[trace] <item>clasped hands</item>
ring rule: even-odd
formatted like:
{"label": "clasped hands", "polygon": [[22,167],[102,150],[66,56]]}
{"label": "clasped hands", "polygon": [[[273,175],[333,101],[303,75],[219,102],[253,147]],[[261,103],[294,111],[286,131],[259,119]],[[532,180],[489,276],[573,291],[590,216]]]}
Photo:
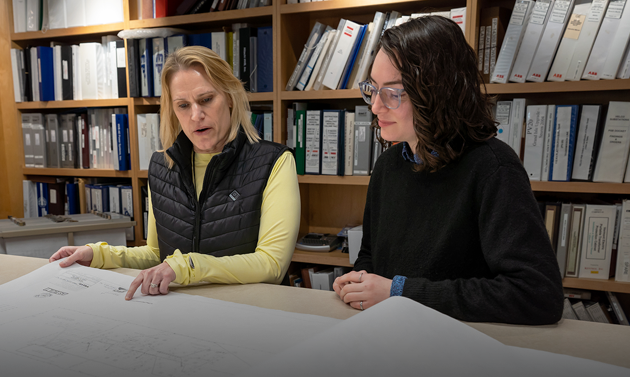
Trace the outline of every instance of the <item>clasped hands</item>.
{"label": "clasped hands", "polygon": [[[168,289],[169,283],[176,279],[176,274],[172,269],[165,261],[157,266],[141,271],[131,284],[125,297],[126,300],[131,300],[136,290],[141,286],[141,293],[145,295],[164,295],[168,293]],[[61,248],[49,258],[50,263],[63,258],[67,258],[58,264],[63,268],[76,263],[89,267],[93,258],[93,251],[91,247],[87,246],[66,246]]]}
{"label": "clasped hands", "polygon": [[345,303],[358,310],[364,310],[384,300],[390,296],[392,281],[379,275],[368,273],[364,271],[353,271],[337,278],[333,284],[333,289]]}

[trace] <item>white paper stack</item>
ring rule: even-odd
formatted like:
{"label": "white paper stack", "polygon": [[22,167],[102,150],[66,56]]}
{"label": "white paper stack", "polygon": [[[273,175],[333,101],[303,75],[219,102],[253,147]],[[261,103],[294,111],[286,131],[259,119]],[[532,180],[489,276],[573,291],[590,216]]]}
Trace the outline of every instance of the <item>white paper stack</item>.
{"label": "white paper stack", "polygon": [[533,59],[527,75],[527,81],[541,82],[545,81],[549,68],[558,48],[564,30],[574,6],[574,0],[556,0],[553,7],[548,21]]}
{"label": "white paper stack", "polygon": [[517,82],[525,82],[533,58],[550,16],[555,0],[539,0],[536,3],[528,24],[510,76],[508,81]]}
{"label": "white paper stack", "polygon": [[515,4],[505,36],[496,63],[494,70],[492,74],[491,82],[496,83],[506,83],[510,75],[511,70],[515,60],[517,52],[521,44],[526,27],[534,7],[534,1],[530,0],[517,0]]}

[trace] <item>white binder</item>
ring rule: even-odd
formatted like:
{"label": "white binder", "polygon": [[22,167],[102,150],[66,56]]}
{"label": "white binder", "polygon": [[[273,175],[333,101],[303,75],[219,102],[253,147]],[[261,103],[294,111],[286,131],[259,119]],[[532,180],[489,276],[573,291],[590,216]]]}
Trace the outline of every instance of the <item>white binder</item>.
{"label": "white binder", "polygon": [[569,21],[557,52],[547,78],[550,81],[565,81],[570,64],[577,47],[580,36],[584,27],[592,5],[592,3],[580,4],[575,6],[573,12],[570,17]]}
{"label": "white binder", "polygon": [[526,129],[525,147],[523,165],[528,174],[530,180],[537,181],[541,180],[542,163],[543,157],[546,125],[547,105],[531,105],[527,106]]}
{"label": "white binder", "polygon": [[502,141],[509,145],[511,140],[510,135],[511,128],[510,124],[511,120],[512,105],[512,101],[497,101],[495,120],[500,124],[497,127],[497,138]]}
{"label": "white binder", "polygon": [[524,83],[535,53],[548,21],[555,0],[539,0],[536,3],[528,24],[510,76],[508,81]]}
{"label": "white binder", "polygon": [[347,20],[335,48],[329,65],[323,80],[323,85],[333,90],[337,88],[343,72],[354,44],[361,29],[361,25],[348,20]]}
{"label": "white binder", "polygon": [[602,140],[593,177],[593,182],[605,182],[620,183],[623,181],[630,148],[630,102],[621,102],[611,101],[609,105],[608,112],[602,136]]}
{"label": "white binder", "polygon": [[593,152],[595,145],[596,136],[601,108],[599,105],[583,105],[581,110],[580,121],[578,129],[572,175],[572,179],[577,180],[589,180],[592,167],[592,161],[594,157]]}
{"label": "white binder", "polygon": [[517,0],[515,4],[505,36],[492,75],[491,82],[496,83],[506,83],[510,75],[511,70],[515,60],[517,52],[521,44],[526,27],[534,7],[534,1],[528,0]]}
{"label": "white binder", "polygon": [[528,72],[526,80],[528,81],[541,82],[545,81],[548,72],[561,40],[562,34],[567,24],[574,6],[574,0],[556,0],[552,9],[549,19],[542,36]]}
{"label": "white binder", "polygon": [[566,80],[575,81],[580,81],[593,46],[594,42],[604,18],[604,15],[608,5],[609,0],[594,0],[590,11],[579,37],[576,49],[567,70]]}

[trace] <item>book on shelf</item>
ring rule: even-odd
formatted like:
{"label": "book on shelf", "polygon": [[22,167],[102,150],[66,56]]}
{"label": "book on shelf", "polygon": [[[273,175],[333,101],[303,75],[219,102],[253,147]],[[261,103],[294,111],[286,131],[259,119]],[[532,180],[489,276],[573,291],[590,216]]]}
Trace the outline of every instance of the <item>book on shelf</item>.
{"label": "book on shelf", "polygon": [[615,78],[623,57],[623,53],[628,43],[630,36],[630,11],[628,7],[625,7],[625,1],[611,0],[594,43],[583,73],[582,78],[590,80],[607,79],[613,79]]}
{"label": "book on shelf", "polygon": [[316,46],[321,38],[327,26],[319,22],[316,22],[312,29],[300,56],[286,86],[285,90],[290,91],[294,89],[298,83],[304,70],[316,48]]}
{"label": "book on shelf", "polygon": [[593,178],[593,182],[604,182],[621,183],[624,179],[630,146],[629,134],[630,126],[630,102],[625,102],[611,101],[608,107],[608,111],[605,122]]}
{"label": "book on shelf", "polygon": [[372,124],[373,115],[368,106],[355,106],[355,118],[354,125],[355,131],[354,144],[353,175],[362,176],[366,176],[371,174],[371,157],[373,146],[373,134],[371,126]]}
{"label": "book on shelf", "polygon": [[506,29],[510,19],[511,11],[508,9],[500,7],[492,7],[482,9],[480,15],[480,23],[479,32],[480,38],[478,56],[478,68],[484,78],[484,82],[489,82],[495,66],[498,53],[504,39]]}
{"label": "book on shelf", "polygon": [[51,168],[61,168],[60,137],[59,119],[57,114],[45,114],[46,148],[47,162],[46,167]]}
{"label": "book on shelf", "polygon": [[609,0],[594,0],[592,4],[591,9],[582,28],[575,51],[568,67],[565,79],[572,81],[579,81],[582,77],[595,40],[603,20],[605,12],[607,8]]}
{"label": "book on shelf", "polygon": [[37,189],[36,185],[33,181],[29,180],[23,180],[23,186],[22,184],[23,194],[23,206],[24,218],[29,218],[38,217],[37,198]]}
{"label": "book on shelf", "polygon": [[586,22],[589,17],[593,3],[591,2],[576,4],[570,17],[563,35],[555,57],[546,80],[553,81],[566,81],[568,70],[575,52],[581,39],[586,39],[586,33],[582,33],[582,29],[584,29]]}
{"label": "book on shelf", "polygon": [[303,90],[313,90],[316,82],[321,70],[321,68],[325,59],[333,45],[332,41],[333,42],[336,38],[338,31],[334,29],[328,31],[328,35],[323,45],[315,64],[311,73],[307,84]]}
{"label": "book on shelf", "polygon": [[525,143],[523,162],[524,167],[528,174],[530,180],[540,181],[543,163],[543,156],[545,137],[546,125],[547,105],[529,105],[526,110]]}
{"label": "book on shelf", "polygon": [[345,110],[323,110],[321,116],[321,175],[336,175],[343,176],[345,164],[344,157],[344,147],[345,133],[344,128],[345,114]]}
{"label": "book on shelf", "polygon": [[322,174],[322,159],[321,155],[322,149],[322,110],[306,110],[305,140],[305,174]]}
{"label": "book on shelf", "polygon": [[575,180],[592,181],[593,177],[595,162],[599,146],[600,130],[599,126],[602,109],[602,105],[583,105],[581,111],[580,119],[575,149],[575,154],[571,179]]}
{"label": "book on shelf", "polygon": [[562,318],[565,319],[579,320],[573,308],[571,303],[568,298],[564,299],[563,307],[563,311]]}
{"label": "book on shelf", "polygon": [[553,60],[556,55],[557,50],[574,6],[574,0],[556,0],[552,8],[550,16],[535,53],[527,75],[527,81],[542,82],[546,79]]}
{"label": "book on shelf", "polygon": [[624,311],[619,302],[618,298],[614,292],[606,291],[606,295],[610,303],[612,310],[613,311],[618,323],[622,325],[630,326],[628,319]]}
{"label": "book on shelf", "polygon": [[591,298],[591,291],[587,290],[579,289],[567,288],[563,288],[564,296],[566,298],[582,299],[586,300],[590,300]]}
{"label": "book on shelf", "polygon": [[619,236],[615,274],[615,281],[630,282],[630,201],[624,199],[622,205]]}
{"label": "book on shelf", "polygon": [[[272,26],[267,27],[258,27],[257,52],[257,92],[273,92],[273,38]],[[231,39],[228,39],[228,44],[231,43]]]}
{"label": "book on shelf", "polygon": [[562,278],[565,276],[566,265],[567,249],[569,245],[569,238],[571,230],[571,220],[572,204],[568,203],[562,203],[560,211],[559,224],[558,232],[559,232],[557,245],[556,248],[556,257],[559,267]]}
{"label": "book on shelf", "polygon": [[557,250],[558,239],[559,233],[560,220],[561,204],[563,203],[557,202],[546,202],[544,209],[544,219],[545,227],[547,231],[551,244],[555,253]]}
{"label": "book on shelf", "polygon": [[511,127],[512,115],[512,109],[513,101],[498,101],[496,105],[495,114],[495,121],[498,122],[497,129],[497,133],[496,138],[502,141],[508,145],[510,145],[512,139],[511,135],[512,125]]}
{"label": "book on shelf", "polygon": [[571,209],[570,230],[568,237],[568,243],[565,272],[564,276],[573,277],[577,277],[578,275],[581,255],[582,239],[582,235],[584,227],[584,222],[586,211],[586,204],[573,204]]}
{"label": "book on shelf", "polygon": [[550,181],[569,181],[571,177],[574,153],[575,149],[575,140],[577,132],[577,124],[579,113],[579,105],[558,105],[556,108],[556,113],[551,153],[552,157],[552,161],[550,165]]}
{"label": "book on shelf", "polygon": [[332,28],[327,27],[320,39],[314,47],[314,50],[299,79],[295,87],[296,89],[301,90],[305,90],[306,86],[310,79],[321,53],[325,46],[329,45],[328,39],[331,34]]}
{"label": "book on shelf", "polygon": [[125,48],[125,40],[117,40],[113,43],[115,43],[115,55],[114,55],[116,75],[116,83],[112,84],[117,86],[117,90],[118,98],[127,98],[127,82]]}
{"label": "book on shelf", "polygon": [[152,48],[153,47],[151,39],[144,38],[139,40],[138,47],[139,45],[140,69],[140,95],[143,97],[151,97],[154,95],[153,58]]}
{"label": "book on shelf", "polygon": [[43,114],[39,113],[32,113],[31,116],[31,129],[33,138],[32,142],[33,148],[33,167],[38,168],[42,168],[46,167],[47,163],[46,158],[47,158],[46,151],[45,137],[44,118]]}
{"label": "book on shelf", "polygon": [[351,50],[340,78],[339,84],[337,85],[337,89],[348,89],[348,82],[349,80],[355,65],[356,59],[364,39],[365,34],[368,28],[369,24],[367,25],[360,25],[357,34],[355,41],[353,42]]}
{"label": "book on shelf", "polygon": [[[153,94],[150,96],[156,97],[160,97],[162,93],[162,71],[164,64],[166,56],[167,46],[167,42],[166,38],[156,37],[150,40],[152,44],[152,55],[153,55],[151,60],[152,64],[153,88]],[[146,41],[149,43],[149,40]]]}
{"label": "book on shelf", "polygon": [[295,118],[296,131],[295,134],[295,153],[297,174],[303,175],[305,172],[305,159],[306,137],[306,113],[307,105],[306,103],[294,102],[293,107]]}
{"label": "book on shelf", "polygon": [[616,217],[616,209],[614,205],[595,205],[587,204],[582,243],[581,257],[578,277],[582,278],[587,277],[593,279],[609,279],[611,275],[615,271],[611,271],[613,237]]}
{"label": "book on shelf", "polygon": [[531,65],[534,54],[539,44],[545,28],[548,22],[551,11],[555,0],[538,0],[535,4],[530,18],[525,30],[522,42],[517,54],[509,77],[509,81],[523,83],[526,79],[528,71]]}
{"label": "book on shelf", "polygon": [[533,10],[535,2],[530,0],[517,0],[514,6],[501,48],[492,74],[490,82],[497,83],[505,83],[507,82],[519,48],[521,44],[526,27]]}
{"label": "book on shelf", "polygon": [[355,116],[354,112],[346,111],[345,114],[345,122],[344,126],[345,132],[345,143],[344,158],[345,162],[344,171],[344,175],[353,175],[354,142],[354,134],[355,136],[354,127]]}
{"label": "book on shelf", "polygon": [[372,63],[377,53],[377,49],[385,23],[385,14],[381,12],[376,12],[372,24],[372,29],[366,40],[365,48],[363,53],[358,61],[357,73],[355,79],[352,83],[351,89],[357,89],[360,82],[366,80],[368,74],[368,70]]}
{"label": "book on shelf", "polygon": [[343,22],[343,26],[341,29],[341,34],[334,48],[330,63],[327,68],[322,82],[324,86],[330,89],[338,89],[346,66],[357,40],[364,29],[362,26],[352,21],[341,19],[340,24]]}

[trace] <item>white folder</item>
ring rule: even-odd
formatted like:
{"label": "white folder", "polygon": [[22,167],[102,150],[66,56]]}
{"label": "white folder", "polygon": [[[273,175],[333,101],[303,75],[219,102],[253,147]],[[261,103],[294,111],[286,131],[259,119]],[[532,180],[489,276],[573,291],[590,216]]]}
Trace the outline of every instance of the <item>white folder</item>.
{"label": "white folder", "polygon": [[[611,79],[615,77],[621,61],[622,55],[630,35],[630,11],[624,11],[624,7],[626,0],[612,0],[610,3],[595,41],[589,58],[582,77],[583,79],[596,80],[602,78],[604,67],[607,63],[610,54],[616,62],[611,61],[611,65],[616,63]],[[627,35],[623,39],[623,34]],[[624,31],[619,29],[627,29]]]}
{"label": "white folder", "polygon": [[556,0],[552,9],[549,19],[542,36],[527,75],[527,81],[541,82],[545,81],[548,72],[561,40],[565,28],[567,24],[574,6],[574,0]]}
{"label": "white folder", "polygon": [[539,181],[541,180],[542,163],[544,151],[544,146],[546,126],[547,105],[531,105],[527,106],[526,127],[526,134],[524,156],[523,163],[524,167],[528,174],[530,180]]}
{"label": "white folder", "polygon": [[496,63],[491,79],[492,83],[506,83],[515,60],[517,52],[521,44],[526,27],[534,7],[534,1],[528,0],[517,0],[514,7]]}
{"label": "white folder", "polygon": [[356,39],[362,26],[351,21],[346,21],[340,37],[338,41],[323,81],[323,85],[331,89],[337,89],[338,85]]}
{"label": "white folder", "polygon": [[599,151],[593,179],[594,182],[605,182],[620,183],[623,181],[630,148],[630,102],[621,102],[611,101],[609,106]]}
{"label": "white folder", "polygon": [[573,57],[568,67],[566,80],[573,81],[580,81],[593,46],[594,42],[604,18],[605,12],[608,6],[609,0],[594,0],[585,24],[582,29]]}
{"label": "white folder", "polygon": [[569,25],[567,27],[563,36],[547,78],[550,81],[565,81],[569,66],[577,47],[579,39],[585,26],[587,18],[591,9],[592,3],[576,5],[570,17]]}
{"label": "white folder", "polygon": [[524,83],[525,82],[531,63],[550,16],[555,0],[539,0],[536,3],[528,24],[510,76],[508,81]]}

